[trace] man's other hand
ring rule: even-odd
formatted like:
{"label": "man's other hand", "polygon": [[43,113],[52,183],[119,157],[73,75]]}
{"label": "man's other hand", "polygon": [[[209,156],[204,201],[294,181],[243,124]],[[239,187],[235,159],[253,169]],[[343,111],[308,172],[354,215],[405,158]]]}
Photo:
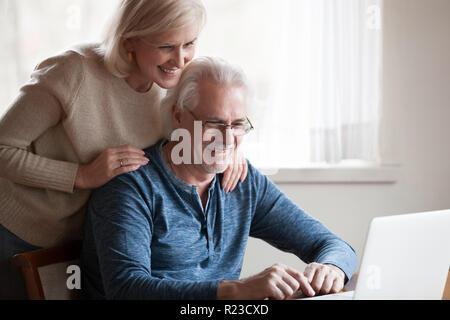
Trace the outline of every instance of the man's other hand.
{"label": "man's other hand", "polygon": [[317,295],[330,294],[338,293],[342,291],[344,287],[345,279],[345,274],[342,270],[335,266],[327,264],[311,263],[305,268],[304,275],[308,280]]}
{"label": "man's other hand", "polygon": [[258,274],[249,278],[237,281],[222,281],[219,286],[218,295],[218,300],[261,300],[265,299],[284,300],[289,298],[300,289],[306,296],[314,296],[315,292],[311,286],[307,278],[303,273],[285,265],[278,263]]}

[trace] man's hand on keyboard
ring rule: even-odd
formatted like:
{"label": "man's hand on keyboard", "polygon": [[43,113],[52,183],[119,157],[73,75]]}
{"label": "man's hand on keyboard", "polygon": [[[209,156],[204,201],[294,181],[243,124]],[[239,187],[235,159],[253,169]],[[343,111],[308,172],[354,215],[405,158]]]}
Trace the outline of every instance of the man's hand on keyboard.
{"label": "man's hand on keyboard", "polygon": [[345,280],[345,274],[342,270],[337,267],[333,265],[315,263],[311,263],[305,268],[304,274],[315,291],[317,295],[336,293],[343,291]]}
{"label": "man's hand on keyboard", "polygon": [[218,300],[231,300],[235,299],[244,300],[258,300],[267,299],[282,300],[291,298],[296,292],[300,290],[307,296],[314,296],[315,293],[306,276],[301,272],[282,264],[275,264],[275,265],[254,276],[238,281],[222,281],[218,290]]}

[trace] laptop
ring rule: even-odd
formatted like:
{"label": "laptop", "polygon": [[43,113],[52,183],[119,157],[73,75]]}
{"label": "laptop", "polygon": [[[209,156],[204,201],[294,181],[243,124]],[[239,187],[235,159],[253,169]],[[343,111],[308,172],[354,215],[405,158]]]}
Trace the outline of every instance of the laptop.
{"label": "laptop", "polygon": [[365,246],[355,290],[342,293],[307,298],[303,300],[437,300],[441,300],[443,295],[450,265],[450,210],[437,211],[376,218],[371,222]]}

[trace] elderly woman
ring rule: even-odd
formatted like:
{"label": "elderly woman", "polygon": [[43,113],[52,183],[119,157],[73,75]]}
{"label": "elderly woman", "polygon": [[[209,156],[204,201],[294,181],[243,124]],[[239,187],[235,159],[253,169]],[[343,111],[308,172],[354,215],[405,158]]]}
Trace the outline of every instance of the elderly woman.
{"label": "elderly woman", "polygon": [[[156,143],[162,136],[160,113],[160,102],[166,89],[175,87],[186,64],[194,58],[197,39],[206,19],[205,9],[199,0],[123,0],[115,16],[109,32],[102,43],[80,46],[41,63],[33,73],[30,82],[23,87],[0,124],[0,299],[20,299],[26,297],[23,280],[19,272],[11,266],[11,258],[14,254],[46,247],[80,238],[86,204],[93,189],[103,185],[119,175],[136,170],[149,162],[142,150]],[[231,191],[239,180],[246,177],[246,162],[237,156],[226,172],[223,187],[225,191]]]}

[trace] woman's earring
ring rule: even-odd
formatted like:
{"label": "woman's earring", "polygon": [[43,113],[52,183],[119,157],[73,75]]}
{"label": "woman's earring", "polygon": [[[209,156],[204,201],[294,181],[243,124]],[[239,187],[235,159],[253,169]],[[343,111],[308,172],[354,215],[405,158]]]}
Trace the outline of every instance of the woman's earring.
{"label": "woman's earring", "polygon": [[129,52],[128,55],[128,60],[129,62],[133,62],[133,56],[132,52]]}

